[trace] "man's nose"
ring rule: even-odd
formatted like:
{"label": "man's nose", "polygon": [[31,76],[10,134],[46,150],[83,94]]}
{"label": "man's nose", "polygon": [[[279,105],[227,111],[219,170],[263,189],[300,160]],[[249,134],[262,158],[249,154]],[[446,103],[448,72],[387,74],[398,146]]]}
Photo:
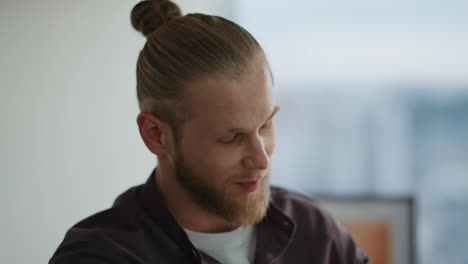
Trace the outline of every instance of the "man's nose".
{"label": "man's nose", "polygon": [[247,150],[247,154],[243,161],[243,165],[247,168],[249,169],[266,170],[269,166],[269,161],[270,157],[266,151],[264,142],[263,138],[257,135],[254,139],[252,139]]}

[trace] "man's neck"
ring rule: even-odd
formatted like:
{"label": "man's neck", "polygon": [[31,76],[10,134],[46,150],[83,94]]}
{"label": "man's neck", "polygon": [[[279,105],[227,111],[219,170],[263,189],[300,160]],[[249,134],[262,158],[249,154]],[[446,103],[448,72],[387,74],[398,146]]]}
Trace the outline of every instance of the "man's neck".
{"label": "man's neck", "polygon": [[216,214],[207,211],[203,209],[193,200],[191,196],[177,181],[172,169],[160,163],[154,176],[159,193],[160,192],[166,206],[179,225],[186,229],[198,232],[213,233],[230,231],[235,229],[239,226],[230,223]]}

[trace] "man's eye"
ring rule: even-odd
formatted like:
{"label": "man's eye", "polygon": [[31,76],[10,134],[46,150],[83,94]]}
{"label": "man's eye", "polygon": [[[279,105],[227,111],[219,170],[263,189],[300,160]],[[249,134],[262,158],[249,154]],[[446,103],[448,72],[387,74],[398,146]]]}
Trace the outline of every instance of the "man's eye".
{"label": "man's eye", "polygon": [[220,143],[225,144],[232,144],[236,143],[237,139],[238,140],[240,136],[241,135],[237,134],[230,139],[225,140],[223,139],[219,140]]}

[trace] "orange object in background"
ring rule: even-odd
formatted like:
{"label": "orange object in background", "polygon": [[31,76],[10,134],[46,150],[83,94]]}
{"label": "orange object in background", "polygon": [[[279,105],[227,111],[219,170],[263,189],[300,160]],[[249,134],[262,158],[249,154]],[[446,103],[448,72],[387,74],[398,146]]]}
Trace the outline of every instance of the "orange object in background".
{"label": "orange object in background", "polygon": [[346,229],[352,234],[359,246],[369,257],[372,263],[387,264],[391,264],[390,255],[391,257],[391,226],[387,221],[383,220],[342,220],[341,222]]}

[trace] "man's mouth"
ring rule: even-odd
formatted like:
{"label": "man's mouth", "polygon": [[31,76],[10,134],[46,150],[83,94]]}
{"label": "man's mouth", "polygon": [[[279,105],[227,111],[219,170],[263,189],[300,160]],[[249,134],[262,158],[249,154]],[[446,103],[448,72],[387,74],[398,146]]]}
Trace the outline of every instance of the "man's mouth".
{"label": "man's mouth", "polygon": [[257,189],[260,184],[262,179],[258,179],[260,180],[248,181],[240,182],[236,182],[236,186],[237,184],[243,191],[248,192],[253,192]]}

